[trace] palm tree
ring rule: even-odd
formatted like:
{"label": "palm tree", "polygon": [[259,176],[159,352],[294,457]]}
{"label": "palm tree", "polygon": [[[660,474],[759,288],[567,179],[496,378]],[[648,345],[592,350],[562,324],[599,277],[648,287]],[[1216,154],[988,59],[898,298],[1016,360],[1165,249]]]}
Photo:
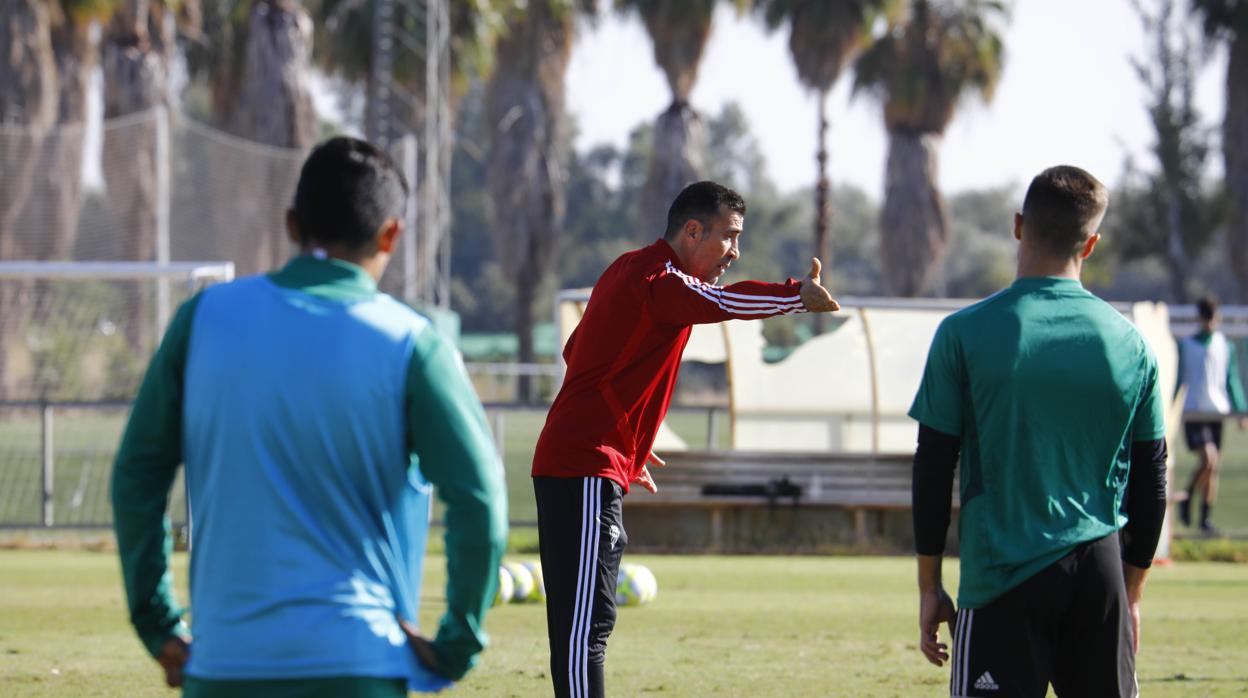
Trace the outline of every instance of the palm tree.
{"label": "palm tree", "polygon": [[1225,87],[1225,110],[1222,133],[1222,145],[1225,169],[1225,184],[1228,202],[1228,228],[1232,268],[1239,282],[1240,302],[1248,302],[1248,79],[1244,79],[1248,72],[1248,0],[1192,0],[1193,8],[1203,20],[1207,36],[1227,43],[1229,56]]}
{"label": "palm tree", "polygon": [[960,98],[967,92],[975,91],[989,101],[998,82],[1003,62],[1003,41],[996,22],[1007,17],[1006,3],[996,0],[913,0],[907,17],[865,52],[856,64],[855,90],[873,91],[883,102],[884,122],[889,135],[884,204],[881,216],[882,264],[887,291],[897,296],[916,296],[924,290],[945,249],[948,236],[947,211],[938,187],[937,160],[943,134],[952,119]]}
{"label": "palm tree", "polygon": [[[664,73],[672,95],[672,103],[657,117],[646,182],[642,191],[640,221],[643,235],[652,236],[664,228],[668,205],[685,185],[701,178],[704,167],[705,134],[701,118],[688,102],[703,53],[711,32],[713,15],[717,0],[615,0],[616,9],[626,12],[634,11],[639,14],[652,40],[655,60]],[[742,0],[736,0],[739,10],[744,4]]]}
{"label": "palm tree", "polygon": [[[816,156],[817,176],[815,191],[815,222],[813,254],[830,265],[828,235],[830,227],[829,184],[826,172],[828,156],[825,143],[828,124],[826,109],[827,97],[847,63],[870,41],[872,27],[878,19],[891,17],[900,0],[757,0],[767,25],[773,30],[787,23],[790,29],[789,47],[801,83],[817,94],[818,140]],[[822,316],[815,316],[816,331],[822,329]]]}
{"label": "palm tree", "polygon": [[[372,95],[375,0],[305,0],[304,4],[315,22],[316,32],[314,59],[326,71],[340,76],[353,83],[367,86],[366,94]],[[475,76],[486,73],[492,61],[494,42],[502,26],[504,16],[527,4],[526,0],[449,0],[451,101],[453,110]],[[396,83],[411,93],[418,103],[424,101],[425,61],[419,51],[395,51],[393,71]],[[426,17],[410,3],[399,2],[394,4],[394,24],[418,43],[424,43]],[[398,109],[413,109],[412,113],[404,115],[410,124],[419,125],[422,119],[418,105],[399,105]],[[365,123],[370,129],[374,121],[369,115],[373,106],[367,103]],[[380,134],[369,133],[368,137],[376,139]]]}
{"label": "palm tree", "polygon": [[[189,0],[120,0],[103,34],[101,49],[101,65],[104,78],[104,115],[106,119],[116,119],[169,105],[169,62],[173,55],[177,36],[172,19],[182,28],[191,27],[198,19],[198,4]],[[106,129],[103,141],[103,156],[106,162],[125,164],[125,175],[112,177],[107,180],[108,201],[129,234],[118,240],[117,257],[124,260],[152,260],[155,256],[157,211],[159,205],[158,174],[166,164],[158,161],[167,155],[157,144],[159,125],[154,117]],[[152,323],[147,321],[149,302],[145,294],[138,294],[130,308],[131,312],[126,324],[131,345],[141,352],[151,347]]]}
{"label": "palm tree", "polygon": [[[377,0],[306,0],[305,4],[317,25],[314,58],[325,71],[365,88],[365,132],[370,139],[388,141],[401,134],[377,134],[373,109],[374,16]],[[495,39],[506,14],[526,5],[528,0],[447,0],[449,28],[449,85],[445,86],[443,125],[455,122],[458,104],[474,77],[487,73],[492,60]],[[422,217],[436,227],[433,235],[423,235],[416,251],[418,269],[435,270],[437,256],[446,250],[444,240],[439,247],[436,234],[449,216],[442,197],[449,197],[450,163],[454,147],[454,128],[446,128],[432,144],[420,140],[418,172],[425,172],[431,145],[436,151],[442,190],[441,198],[429,177],[419,176],[415,184],[422,204]],[[396,122],[405,124],[420,137],[425,133],[427,124],[425,110],[432,101],[425,94],[427,64],[421,50],[396,50],[393,55],[393,84],[407,93],[406,98],[394,99],[390,107]],[[393,22],[411,41],[397,42],[405,46],[424,45],[430,0],[421,3],[394,2]],[[399,264],[390,267],[397,273]]]}
{"label": "palm tree", "polygon": [[[204,37],[189,54],[192,73],[205,77],[211,92],[213,118],[218,127],[249,142],[294,151],[307,150],[316,138],[318,125],[308,82],[311,65],[313,23],[307,11],[295,0],[225,0],[204,5]],[[252,155],[251,149],[216,148],[205,154],[216,174],[210,178],[216,200],[236,202],[233,206],[214,209],[215,228],[225,235],[211,244],[235,263],[240,274],[258,273],[280,264],[286,255],[287,242],[283,226],[273,216],[273,200],[286,201],[293,192],[298,172],[287,159]]]}
{"label": "palm tree", "polygon": [[[533,336],[536,297],[540,285],[550,274],[565,209],[565,80],[573,38],[573,20],[576,9],[593,10],[592,0],[539,0],[528,3],[528,10],[512,12],[497,48],[497,63],[486,89],[486,123],[490,133],[487,180],[491,194],[493,230],[497,257],[517,290],[515,324],[518,340],[518,360],[522,363],[534,362]],[[532,400],[531,382],[522,375],[519,386],[520,400]]]}
{"label": "palm tree", "polygon": [[[0,187],[0,260],[28,258],[27,239],[18,239],[14,224],[30,191],[31,176],[37,165],[45,137],[56,120],[58,83],[51,43],[52,17],[44,0],[6,0],[0,7],[0,172],[4,173],[4,186]],[[0,396],[8,396],[8,343],[19,333],[18,306],[25,289],[10,283],[0,283]]]}
{"label": "palm tree", "polygon": [[14,259],[18,254],[19,244],[12,225],[29,191],[31,169],[35,167],[44,138],[56,121],[58,101],[58,81],[51,41],[52,17],[47,4],[41,0],[17,0],[0,5],[0,126],[13,129],[12,134],[3,134],[0,143],[0,163],[6,176],[5,186],[0,189],[0,259]]}
{"label": "palm tree", "polygon": [[51,43],[58,79],[57,137],[48,139],[44,149],[43,164],[35,174],[39,178],[42,195],[52,202],[47,210],[50,220],[45,234],[41,236],[40,259],[64,259],[70,257],[75,239],[82,200],[81,181],[75,174],[81,170],[84,152],[87,95],[90,77],[98,64],[98,54],[90,37],[91,28],[97,22],[105,20],[116,8],[118,0],[60,0],[49,5],[52,18]]}

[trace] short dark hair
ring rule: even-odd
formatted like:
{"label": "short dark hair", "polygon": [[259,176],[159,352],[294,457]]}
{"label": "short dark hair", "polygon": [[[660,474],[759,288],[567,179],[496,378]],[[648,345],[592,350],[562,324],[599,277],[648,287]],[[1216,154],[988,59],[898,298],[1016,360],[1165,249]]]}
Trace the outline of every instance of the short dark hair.
{"label": "short dark hair", "polygon": [[1218,310],[1218,301],[1213,295],[1206,295],[1197,301],[1197,308],[1200,318],[1207,322],[1212,320]]}
{"label": "short dark hair", "polygon": [[736,191],[712,181],[699,181],[685,187],[677,196],[669,208],[665,238],[669,240],[673,240],[689,219],[696,219],[704,225],[708,225],[711,217],[720,215],[723,208],[745,217],[747,208],[744,199]]}
{"label": "short dark hair", "polygon": [[329,139],[314,148],[302,166],[293,202],[293,211],[299,233],[304,240],[332,244],[344,244],[351,249],[357,249],[372,241],[383,224],[389,219],[402,219],[405,213],[408,189],[405,179],[393,162],[382,150],[363,140],[342,136]]}
{"label": "short dark hair", "polygon": [[1077,167],[1063,165],[1046,169],[1032,180],[1025,196],[1022,213],[1025,228],[1044,249],[1057,256],[1073,255],[1096,231],[1108,206],[1108,192],[1105,186],[1087,171]]}

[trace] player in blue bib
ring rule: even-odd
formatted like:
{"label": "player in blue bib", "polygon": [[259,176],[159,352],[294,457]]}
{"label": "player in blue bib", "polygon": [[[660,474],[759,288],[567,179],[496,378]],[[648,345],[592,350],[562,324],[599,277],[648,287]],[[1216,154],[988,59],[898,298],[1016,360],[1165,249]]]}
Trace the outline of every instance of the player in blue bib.
{"label": "player in blue bib", "polygon": [[[487,642],[483,618],[494,597],[507,528],[506,502],[498,460],[480,403],[454,350],[423,317],[376,288],[400,234],[407,189],[401,175],[381,150],[356,139],[335,138],[317,147],[303,166],[287,226],[301,253],[278,272],[211,287],[180,307],[142,383],[113,469],[112,503],[131,620],[148,651],[163,666],[169,686],[184,685],[186,696],[397,698],[412,690],[435,691],[466,675]],[[416,628],[432,487],[446,504],[447,611],[429,640]],[[192,530],[190,578],[193,642],[170,589],[167,502],[179,465],[184,463]]]}
{"label": "player in blue bib", "polygon": [[[1081,287],[1081,265],[1100,239],[1096,231],[1109,202],[1105,187],[1088,173],[1075,167],[1054,167],[1033,179],[1013,228],[1020,243],[1017,280],[1010,287],[945,319],[937,330],[910,415],[921,424],[914,466],[913,509],[919,568],[921,651],[935,665],[952,659],[951,696],[1043,697],[1051,683],[1059,696],[1136,696],[1134,657],[1139,637],[1139,605],[1145,576],[1156,547],[1165,506],[1165,428],[1154,356],[1139,332],[1116,310]],[[960,473],[960,578],[957,613],[941,582],[940,568],[949,520],[955,463]],[[954,623],[952,657],[936,634],[941,622]]]}

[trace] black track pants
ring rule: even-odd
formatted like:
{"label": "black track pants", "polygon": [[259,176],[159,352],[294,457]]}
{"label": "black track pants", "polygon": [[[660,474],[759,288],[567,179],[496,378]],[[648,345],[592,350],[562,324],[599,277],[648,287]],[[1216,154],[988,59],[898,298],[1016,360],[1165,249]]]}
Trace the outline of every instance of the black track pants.
{"label": "black track pants", "polygon": [[573,478],[534,477],[534,486],[537,505],[542,569],[547,596],[546,605],[554,695],[560,698],[597,698],[605,695],[603,671],[607,641],[616,620],[615,590],[622,552],[627,542],[622,520],[622,490],[615,482],[599,477]]}

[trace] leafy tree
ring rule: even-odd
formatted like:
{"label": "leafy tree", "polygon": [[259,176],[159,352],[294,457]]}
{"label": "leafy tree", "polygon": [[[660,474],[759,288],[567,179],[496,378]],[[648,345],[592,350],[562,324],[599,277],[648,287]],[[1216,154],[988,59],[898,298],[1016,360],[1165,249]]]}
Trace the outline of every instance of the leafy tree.
{"label": "leafy tree", "polygon": [[1203,20],[1206,36],[1226,44],[1229,55],[1225,84],[1225,110],[1222,123],[1222,151],[1224,162],[1227,203],[1227,234],[1232,268],[1239,282],[1239,302],[1248,302],[1248,78],[1248,0],[1192,0],[1191,6]]}
{"label": "leafy tree", "polygon": [[1169,276],[1171,300],[1182,303],[1188,299],[1191,261],[1210,240],[1221,219],[1217,196],[1209,191],[1203,179],[1211,146],[1211,129],[1204,125],[1194,102],[1194,85],[1199,60],[1190,31],[1175,17],[1175,0],[1157,0],[1146,6],[1141,2],[1133,2],[1152,47],[1146,58],[1131,61],[1148,97],[1147,107],[1155,139],[1150,149],[1154,166],[1145,170],[1128,158],[1123,179],[1113,200],[1107,228],[1117,253],[1126,260],[1155,256],[1165,265]]}
{"label": "leafy tree", "polygon": [[944,281],[941,295],[962,298],[980,298],[991,294],[1011,284],[1016,271],[1017,244],[1012,235],[1012,215],[1018,208],[1018,193],[1013,185],[982,190],[968,191],[951,196],[949,200],[950,224],[950,251],[943,259],[939,276]]}

